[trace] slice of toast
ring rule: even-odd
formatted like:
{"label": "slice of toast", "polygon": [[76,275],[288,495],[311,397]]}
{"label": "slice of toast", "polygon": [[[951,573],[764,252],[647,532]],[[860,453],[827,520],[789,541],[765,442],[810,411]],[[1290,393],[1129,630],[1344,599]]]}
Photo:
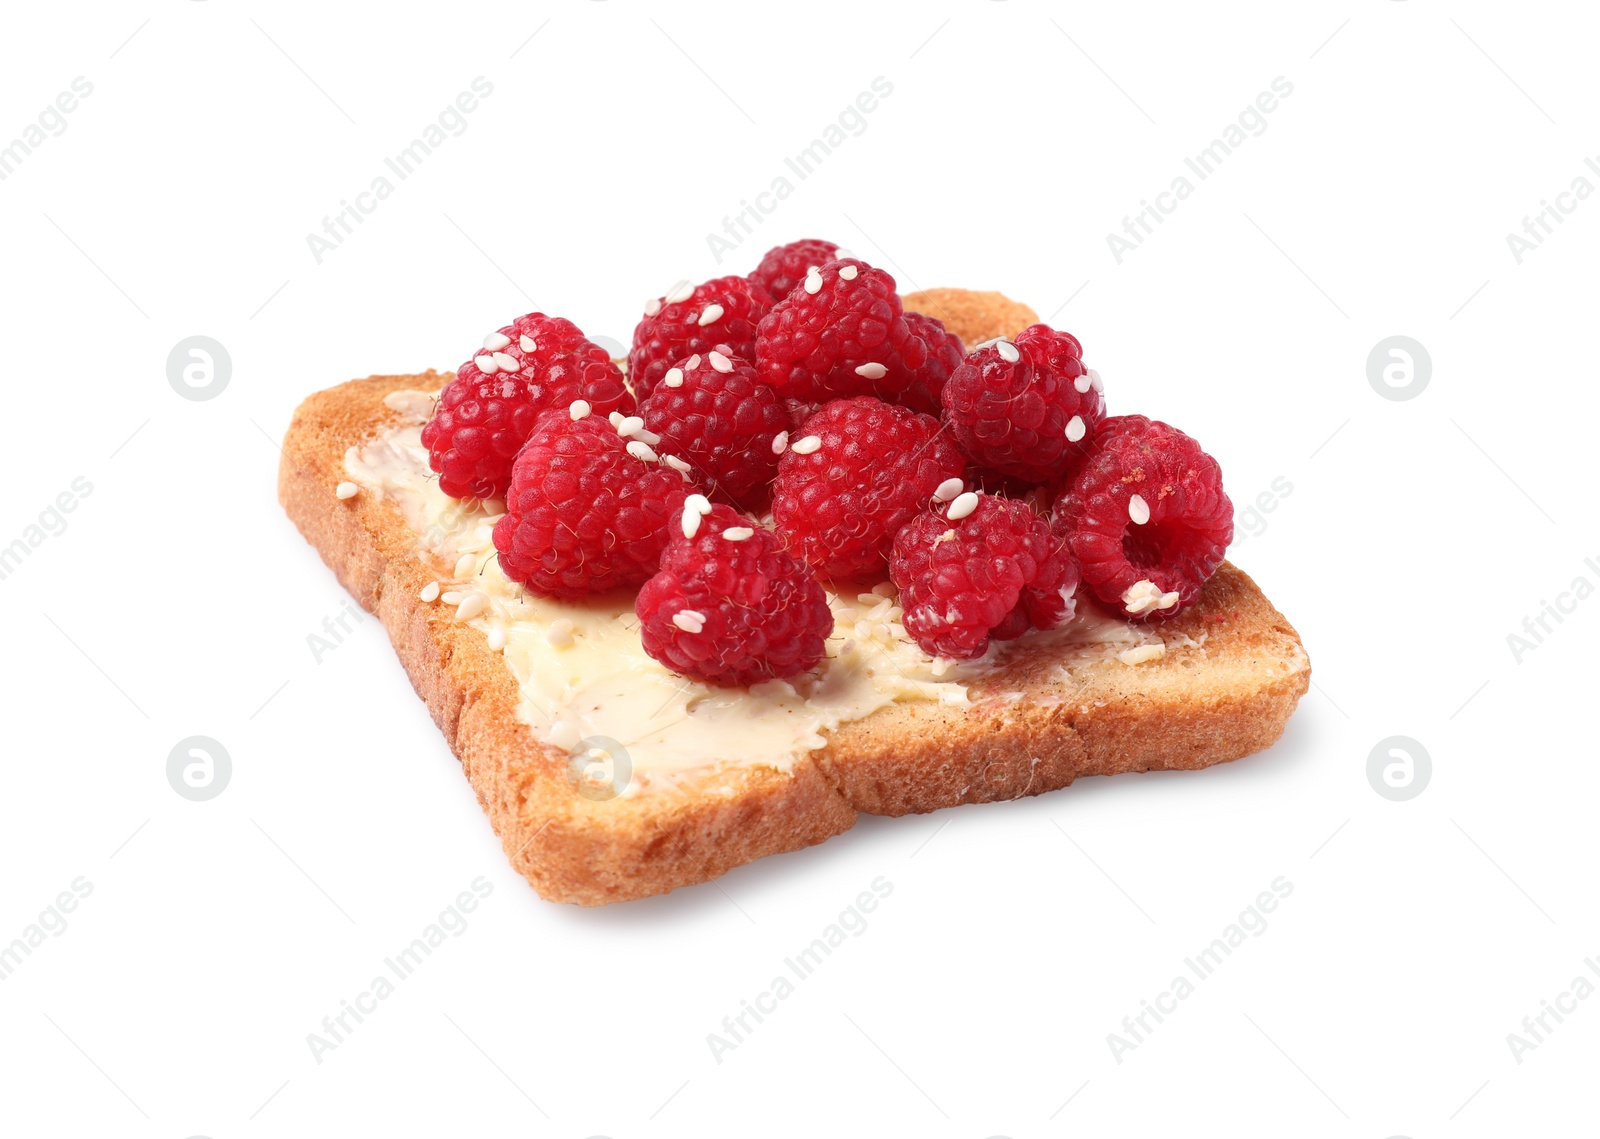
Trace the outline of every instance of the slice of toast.
{"label": "slice of toast", "polygon": [[895,816],[973,802],[1006,800],[1060,788],[1085,775],[1203,767],[1248,755],[1273,744],[1310,680],[1310,665],[1296,632],[1244,573],[1224,562],[1195,605],[1159,628],[1165,655],[1133,665],[1113,651],[1076,655],[1045,635],[1013,642],[999,667],[968,685],[966,702],[897,701],[827,732],[826,746],[769,763],[719,762],[720,756],[632,793],[599,800],[579,793],[571,753],[539,738],[518,712],[523,689],[482,628],[458,621],[451,607],[419,599],[426,586],[452,575],[422,552],[418,534],[394,500],[368,492],[341,499],[335,489],[350,479],[345,456],[403,418],[384,398],[406,390],[436,392],[452,377],[430,371],[422,375],[370,377],[315,394],[298,407],[284,442],[278,492],[284,509],[353,596],[382,620],[410,677],[461,763],[513,865],[547,899],[594,905],[648,896],[708,880],[755,858],[808,846],[850,828],[858,812]]}

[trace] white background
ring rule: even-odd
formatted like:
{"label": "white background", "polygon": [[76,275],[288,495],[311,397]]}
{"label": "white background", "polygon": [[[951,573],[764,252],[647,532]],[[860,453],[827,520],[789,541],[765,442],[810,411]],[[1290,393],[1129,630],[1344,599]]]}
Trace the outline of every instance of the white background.
{"label": "white background", "polygon": [[[0,184],[0,297],[8,370],[3,545],[81,475],[93,490],[0,587],[6,608],[6,777],[0,805],[0,942],[19,935],[79,875],[94,891],[0,987],[0,1128],[25,1135],[260,1136],[438,1133],[553,1136],[730,1134],[1488,1136],[1572,1131],[1592,1110],[1600,999],[1587,1000],[1518,1064],[1506,1039],[1600,955],[1595,890],[1594,598],[1517,661],[1506,638],[1600,559],[1593,503],[1597,201],[1588,200],[1519,265],[1505,239],[1600,156],[1593,16],[1581,6],[1366,3],[1141,6],[1121,14],[1062,4],[259,5],[153,2],[15,8],[1,29],[0,142],[18,134],[79,75],[94,92]],[[624,342],[644,300],[680,279],[747,271],[770,244],[830,236],[914,287],[1002,288],[1081,337],[1115,412],[1145,412],[1185,427],[1219,458],[1240,509],[1282,477],[1290,486],[1233,554],[1305,636],[1317,683],[1272,751],[1210,772],[1096,780],[1027,801],[861,824],[843,837],[665,897],[590,912],[541,902],[514,873],[374,620],[317,663],[306,643],[345,596],[275,503],[277,443],[301,397],[355,376],[456,366],[490,329],[537,307]],[[305,1041],[479,875],[494,888],[469,924],[319,1065]],[[719,1065],[705,1040],[880,875],[894,887],[868,924]],[[454,136],[319,265],[305,241],[478,75],[494,89]],[[1106,1040],[1279,875],[1294,886],[1268,923],[1119,1064]],[[894,93],[720,265],[705,240],[881,75]],[[1120,265],[1105,240],[1281,75],[1294,93]],[[168,750],[199,733],[227,747],[232,783],[209,803],[183,800],[166,783]],[[1432,757],[1432,780],[1410,802],[1388,802],[1367,781],[1368,752],[1389,735],[1414,737]],[[198,333],[226,345],[233,375],[214,400],[180,399],[165,375],[172,345]],[[1368,352],[1397,333],[1426,345],[1433,378],[1414,400],[1382,399],[1367,380]]]}

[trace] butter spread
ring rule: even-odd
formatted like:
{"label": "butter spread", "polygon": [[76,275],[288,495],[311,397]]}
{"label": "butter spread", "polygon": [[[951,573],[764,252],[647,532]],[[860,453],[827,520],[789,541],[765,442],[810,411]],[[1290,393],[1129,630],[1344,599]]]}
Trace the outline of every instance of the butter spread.
{"label": "butter spread", "polygon": [[491,533],[503,503],[458,501],[440,491],[419,434],[435,403],[432,392],[395,391],[385,401],[400,420],[345,456],[346,473],[370,493],[394,502],[418,537],[417,556],[439,580],[422,590],[422,600],[455,607],[455,618],[483,631],[491,648],[501,651],[521,690],[519,716],[538,736],[581,757],[598,740],[609,755],[620,743],[636,776],[629,788],[716,763],[756,764],[787,770],[797,756],[825,746],[827,732],[897,701],[932,701],[969,708],[968,684],[994,671],[1018,645],[1048,649],[1072,665],[1162,644],[1154,632],[1087,612],[1060,629],[995,646],[979,661],[954,662],[931,659],[906,635],[893,583],[883,583],[869,593],[827,593],[836,624],[823,662],[808,674],[738,690],[715,688],[674,673],[644,653],[631,593],[574,603],[540,598],[505,578],[496,559]]}

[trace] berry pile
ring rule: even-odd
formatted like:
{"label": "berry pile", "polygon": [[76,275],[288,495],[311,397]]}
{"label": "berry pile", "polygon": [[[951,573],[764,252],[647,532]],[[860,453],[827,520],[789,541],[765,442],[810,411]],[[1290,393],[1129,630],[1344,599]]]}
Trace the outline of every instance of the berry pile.
{"label": "berry pile", "polygon": [[445,388],[421,437],[444,492],[457,498],[506,500],[492,536],[503,572],[535,595],[568,600],[634,587],[643,648],[666,667],[709,684],[739,688],[816,669],[835,626],[823,583],[847,593],[892,580],[908,634],[928,655],[948,659],[982,658],[993,643],[1065,625],[1084,603],[1101,605],[1131,621],[1164,622],[1196,602],[1232,538],[1232,513],[1217,463],[1187,434],[1139,415],[1107,417],[1102,385],[1075,336],[1041,324],[967,348],[937,318],[904,310],[894,277],[825,241],[808,239],[771,249],[751,274],[682,285],[648,305],[623,369],[569,321],[531,312],[491,335]]}

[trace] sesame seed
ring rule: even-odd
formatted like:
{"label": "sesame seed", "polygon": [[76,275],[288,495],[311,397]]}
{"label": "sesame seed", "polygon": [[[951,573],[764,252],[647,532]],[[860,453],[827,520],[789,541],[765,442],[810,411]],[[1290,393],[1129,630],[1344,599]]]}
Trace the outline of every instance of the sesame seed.
{"label": "sesame seed", "polygon": [[1180,599],[1180,594],[1175,591],[1163,593],[1155,608],[1162,610],[1169,609],[1178,603]]}
{"label": "sesame seed", "polygon": [[490,629],[487,637],[488,647],[495,652],[504,648],[507,642],[507,630],[502,626],[496,625]]}
{"label": "sesame seed", "polygon": [[772,451],[774,455],[782,455],[788,447],[788,441],[789,435],[787,431],[781,431],[774,438],[772,444]]}
{"label": "sesame seed", "polygon": [[556,618],[546,631],[546,640],[553,647],[559,649],[570,648],[574,643],[575,624],[568,618]]}
{"label": "sesame seed", "polygon": [[674,625],[682,631],[694,634],[702,632],[706,618],[702,613],[692,610],[685,609],[678,612],[672,618]]}
{"label": "sesame seed", "polygon": [[644,309],[645,316],[650,317],[657,315],[662,307],[660,299],[652,298],[646,301]]}
{"label": "sesame seed", "polygon": [[465,622],[475,618],[487,611],[490,603],[489,597],[481,592],[473,591],[466,594],[457,608],[456,619],[461,622]]}
{"label": "sesame seed", "polygon": [[872,380],[882,379],[886,374],[887,370],[883,363],[871,362],[857,366],[854,370],[857,375]]}
{"label": "sesame seed", "polygon": [[510,338],[501,332],[496,331],[489,334],[484,338],[483,348],[488,351],[493,352],[506,348],[510,343]]}
{"label": "sesame seed", "polygon": [[691,505],[686,502],[681,518],[681,527],[685,538],[692,539],[697,535],[702,515]]}
{"label": "sesame seed", "polygon": [[1128,511],[1130,519],[1136,524],[1143,525],[1150,521],[1150,508],[1142,496],[1136,494],[1130,497],[1128,504]]}
{"label": "sesame seed", "polygon": [[960,478],[952,477],[942,482],[935,490],[933,496],[936,501],[943,502],[949,502],[962,493],[964,485]]}
{"label": "sesame seed", "polygon": [[854,255],[851,251],[844,247],[836,247],[834,257],[837,260],[854,259]]}
{"label": "sesame seed", "polygon": [[676,456],[668,454],[662,456],[662,460],[666,465],[679,472],[686,475],[692,470],[688,463]]}
{"label": "sesame seed", "polygon": [[1087,372],[1086,374],[1077,377],[1073,380],[1075,389],[1080,393],[1087,393],[1093,385],[1093,379]]}
{"label": "sesame seed", "polygon": [[685,370],[693,370],[698,368],[701,362],[701,358],[700,354],[696,353],[689,358],[683,366]]}
{"label": "sesame seed", "polygon": [[468,580],[474,575],[476,568],[476,556],[472,553],[463,553],[455,564],[453,576],[457,580]]}
{"label": "sesame seed", "polygon": [[968,491],[957,496],[952,502],[947,512],[947,518],[952,521],[958,521],[972,514],[977,508],[979,504],[979,498],[976,493]]}
{"label": "sesame seed", "polygon": [[441,590],[439,581],[432,581],[423,587],[419,594],[419,599],[425,602],[433,602],[439,598]]}
{"label": "sesame seed", "polygon": [[803,455],[811,454],[819,450],[822,445],[822,439],[814,435],[808,435],[793,443],[790,449],[795,453]]}
{"label": "sesame seed", "polygon": [[670,304],[680,303],[691,298],[694,292],[694,285],[687,281],[680,281],[663,299],[665,303]]}
{"label": "sesame seed", "polygon": [[646,429],[641,428],[633,434],[637,439],[652,446],[658,445],[661,441],[661,437],[657,434]]}
{"label": "sesame seed", "polygon": [[823,283],[820,273],[816,267],[812,267],[808,272],[804,282],[804,286],[805,290],[808,295],[815,295],[821,290]]}
{"label": "sesame seed", "polygon": [[619,427],[625,418],[620,411],[614,411],[608,414],[608,420],[613,427]]}
{"label": "sesame seed", "polygon": [[1103,392],[1103,382],[1100,375],[1096,369],[1088,369],[1088,375],[1091,380],[1092,386],[1098,391]]}
{"label": "sesame seed", "polygon": [[708,361],[712,369],[720,373],[730,373],[733,369],[732,362],[720,352],[714,350],[708,353]]}
{"label": "sesame seed", "polygon": [[850,265],[842,267],[839,271],[839,277],[844,280],[855,280],[858,274],[858,270],[856,266]]}
{"label": "sesame seed", "polygon": [[631,437],[643,428],[644,422],[641,416],[624,416],[620,422],[615,425],[618,434],[624,437]]}
{"label": "sesame seed", "polygon": [[520,366],[519,362],[513,357],[506,353],[497,351],[492,355],[495,362],[502,370],[509,371],[517,371]]}
{"label": "sesame seed", "polygon": [[575,421],[583,419],[589,416],[593,410],[591,404],[587,401],[580,399],[572,402],[569,408],[569,415],[571,419]]}
{"label": "sesame seed", "polygon": [[709,515],[712,511],[712,504],[704,494],[696,493],[689,495],[686,499],[686,506],[691,507],[701,515]]}
{"label": "sesame seed", "polygon": [[647,444],[641,441],[635,440],[629,442],[626,447],[627,452],[632,456],[642,461],[659,461],[656,452]]}
{"label": "sesame seed", "polygon": [[1127,666],[1136,666],[1147,661],[1163,659],[1165,652],[1165,643],[1145,645],[1125,650],[1118,654],[1118,659]]}
{"label": "sesame seed", "polygon": [[466,593],[462,591],[449,590],[444,592],[440,595],[440,599],[446,604],[454,606],[459,605],[466,596]]}
{"label": "sesame seed", "polygon": [[498,364],[490,355],[481,355],[474,358],[474,363],[483,374],[490,375],[497,373],[500,369]]}
{"label": "sesame seed", "polygon": [[684,379],[684,374],[681,368],[674,367],[668,370],[663,379],[663,383],[666,387],[673,388],[677,388],[682,386]]}
{"label": "sesame seed", "polygon": [[523,333],[519,339],[519,345],[524,353],[534,353],[537,349],[537,343],[533,338]]}
{"label": "sesame seed", "polygon": [[753,528],[743,527],[732,527],[722,531],[722,536],[725,540],[732,541],[743,541],[753,536],[754,532]]}
{"label": "sesame seed", "polygon": [[975,352],[992,347],[998,343],[1004,337],[994,337],[983,341],[973,346],[969,351]]}
{"label": "sesame seed", "polygon": [[719,321],[723,317],[725,310],[721,304],[711,304],[703,311],[697,321],[697,326],[704,327]]}
{"label": "sesame seed", "polygon": [[998,352],[1002,359],[1009,363],[1017,363],[1020,359],[1020,352],[1012,342],[1002,339],[997,342],[996,347]]}
{"label": "sesame seed", "polygon": [[1075,414],[1065,427],[1065,435],[1069,442],[1077,442],[1084,438],[1086,431],[1086,426],[1081,416]]}
{"label": "sesame seed", "polygon": [[359,486],[353,482],[347,481],[342,481],[337,486],[335,492],[337,497],[341,500],[347,500],[356,496],[359,492]]}

